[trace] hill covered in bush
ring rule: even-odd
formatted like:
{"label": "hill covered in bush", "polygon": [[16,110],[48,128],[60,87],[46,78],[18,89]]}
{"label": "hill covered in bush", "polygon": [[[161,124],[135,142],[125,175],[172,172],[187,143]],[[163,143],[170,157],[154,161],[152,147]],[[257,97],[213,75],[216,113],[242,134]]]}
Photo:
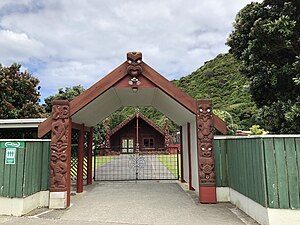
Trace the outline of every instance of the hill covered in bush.
{"label": "hill covered in bush", "polygon": [[231,129],[248,129],[253,125],[254,121],[253,116],[257,111],[249,93],[248,78],[242,75],[239,71],[241,64],[229,53],[224,54],[220,54],[214,59],[207,62],[197,70],[188,75],[183,77],[178,80],[174,80],[173,83],[182,90],[196,99],[213,99],[213,104],[214,112],[222,118],[225,119]]}

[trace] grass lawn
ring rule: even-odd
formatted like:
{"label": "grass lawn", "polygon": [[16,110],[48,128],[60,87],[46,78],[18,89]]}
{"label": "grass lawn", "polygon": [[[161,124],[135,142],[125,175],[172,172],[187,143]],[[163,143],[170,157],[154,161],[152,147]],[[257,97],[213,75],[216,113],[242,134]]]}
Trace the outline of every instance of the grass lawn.
{"label": "grass lawn", "polygon": [[[98,167],[106,163],[111,161],[117,157],[115,156],[95,156],[97,157],[96,160],[96,167]],[[94,170],[94,163],[95,159],[93,155],[92,163],[92,167]]]}
{"label": "grass lawn", "polygon": [[180,156],[178,153],[178,167],[177,164],[177,154],[171,154],[169,155],[156,155],[156,156],[161,163],[176,177],[177,177],[179,173],[179,178],[180,176]]}

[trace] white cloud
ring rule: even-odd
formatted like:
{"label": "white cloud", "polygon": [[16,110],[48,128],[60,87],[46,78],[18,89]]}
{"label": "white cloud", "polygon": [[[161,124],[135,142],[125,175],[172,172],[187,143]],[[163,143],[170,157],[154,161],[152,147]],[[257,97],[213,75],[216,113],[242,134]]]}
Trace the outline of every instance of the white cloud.
{"label": "white cloud", "polygon": [[80,0],[76,1],[72,0],[24,0],[20,1],[1,1],[0,6],[0,63],[8,64],[15,61],[25,64],[41,81],[43,97],[54,93],[59,88],[73,85],[82,84],[87,88],[125,60],[125,54],[129,51],[143,51],[144,61],[171,80],[190,73],[206,62],[222,52],[226,52],[228,48],[225,45],[226,39],[232,29],[232,23],[238,10],[247,4],[250,0],[164,0],[142,1],[130,0],[123,1],[119,0],[102,1],[92,0],[88,1]]}
{"label": "white cloud", "polygon": [[3,64],[4,63],[11,61],[23,61],[25,62],[34,57],[42,57],[44,53],[46,50],[44,45],[40,42],[32,38],[29,38],[26,33],[16,33],[9,30],[0,30],[0,50],[1,48],[0,60]]}

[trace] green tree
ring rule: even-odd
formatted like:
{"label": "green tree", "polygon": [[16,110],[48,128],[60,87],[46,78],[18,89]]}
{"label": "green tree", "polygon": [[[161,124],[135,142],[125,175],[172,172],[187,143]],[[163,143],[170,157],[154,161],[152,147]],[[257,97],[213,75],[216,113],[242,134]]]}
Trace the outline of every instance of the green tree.
{"label": "green tree", "polygon": [[58,93],[52,96],[45,98],[45,108],[47,113],[51,113],[52,109],[52,101],[55,100],[65,100],[72,101],[72,100],[86,90],[81,85],[77,85],[77,86],[62,88],[60,88],[58,89]]}
{"label": "green tree", "polygon": [[[50,114],[52,110],[52,101],[55,100],[66,100],[71,101],[85,91],[85,89],[80,85],[75,85],[77,86],[63,88],[59,88],[57,94],[45,98],[45,108],[48,114]],[[103,143],[105,136],[105,129],[102,121],[94,127],[93,132],[93,142],[94,146],[98,147]]]}
{"label": "green tree", "polygon": [[234,24],[234,30],[229,37],[227,43],[230,47],[230,51],[236,58],[242,62],[241,72],[245,75],[250,78],[250,91],[256,104],[260,108],[257,120],[258,123],[272,133],[294,133],[300,131],[299,103],[300,99],[299,95],[300,91],[300,86],[296,84],[299,80],[300,68],[300,1],[284,0],[266,0],[261,3],[254,2],[244,7],[237,15]]}
{"label": "green tree", "polygon": [[44,110],[42,106],[39,105],[39,100],[40,94],[38,90],[40,89],[39,80],[31,75],[29,72],[26,71],[20,72],[21,65],[14,63],[10,67],[6,67],[0,64],[0,119],[19,118],[34,118],[43,117]]}

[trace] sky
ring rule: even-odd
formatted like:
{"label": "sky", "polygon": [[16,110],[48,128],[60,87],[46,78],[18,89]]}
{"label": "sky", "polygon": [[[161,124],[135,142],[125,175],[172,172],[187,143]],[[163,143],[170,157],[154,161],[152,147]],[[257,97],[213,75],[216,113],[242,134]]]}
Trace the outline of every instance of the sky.
{"label": "sky", "polygon": [[20,63],[23,70],[27,70],[40,80],[42,103],[44,98],[56,93],[59,88],[70,87],[80,84],[85,88],[89,87],[126,60],[126,53],[130,51],[139,51],[143,53],[143,61],[170,80],[178,79],[189,74],[219,54],[228,52],[228,48],[225,44],[227,38],[233,28],[232,24],[238,11],[252,0],[138,0],[0,0],[0,64],[8,66],[15,62]]}

